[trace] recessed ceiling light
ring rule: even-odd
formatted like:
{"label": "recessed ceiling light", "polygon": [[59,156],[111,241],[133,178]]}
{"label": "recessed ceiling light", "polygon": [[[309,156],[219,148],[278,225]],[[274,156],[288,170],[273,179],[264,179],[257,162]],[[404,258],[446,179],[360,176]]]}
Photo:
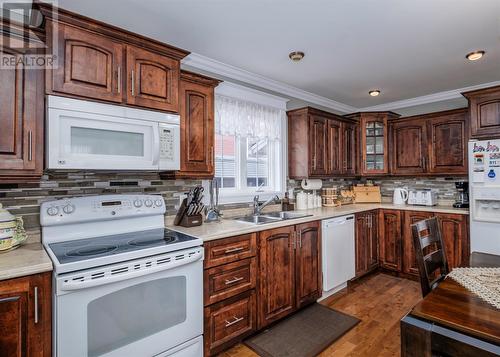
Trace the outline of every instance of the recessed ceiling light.
{"label": "recessed ceiling light", "polygon": [[371,90],[370,92],[369,90],[369,95],[373,97],[375,97],[379,95],[381,93],[380,90]]}
{"label": "recessed ceiling light", "polygon": [[303,59],[305,55],[304,52],[298,51],[294,51],[289,54],[289,58],[294,62],[298,62]]}
{"label": "recessed ceiling light", "polygon": [[479,50],[481,51],[475,51],[471,52],[466,55],[466,58],[471,61],[475,61],[480,59],[484,56],[485,52],[484,50]]}

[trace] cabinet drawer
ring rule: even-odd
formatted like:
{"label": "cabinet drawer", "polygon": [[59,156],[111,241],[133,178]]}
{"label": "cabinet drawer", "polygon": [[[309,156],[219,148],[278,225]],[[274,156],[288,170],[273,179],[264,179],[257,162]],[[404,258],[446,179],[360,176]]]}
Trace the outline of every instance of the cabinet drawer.
{"label": "cabinet drawer", "polygon": [[219,352],[230,344],[252,333],[256,329],[255,306],[255,291],[251,290],[238,296],[213,305],[209,307],[205,308],[205,355],[212,355]]}
{"label": "cabinet drawer", "polygon": [[256,255],[256,233],[250,234],[211,241],[205,243],[205,260],[204,262],[205,268],[209,268],[251,257]]}
{"label": "cabinet drawer", "polygon": [[256,262],[255,258],[249,258],[244,260],[208,269],[204,271],[204,299],[205,305],[209,305],[227,298],[231,297],[248,290],[255,288],[256,282]]}

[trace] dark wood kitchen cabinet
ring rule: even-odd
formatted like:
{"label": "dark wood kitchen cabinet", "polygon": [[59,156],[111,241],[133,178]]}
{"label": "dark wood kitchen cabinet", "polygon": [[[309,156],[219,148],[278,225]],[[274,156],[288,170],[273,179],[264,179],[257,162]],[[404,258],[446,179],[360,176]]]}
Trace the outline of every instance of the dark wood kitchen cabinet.
{"label": "dark wood kitchen cabinet", "polygon": [[[68,11],[59,9],[56,18],[49,4],[39,4],[40,8],[47,21],[46,26],[48,45],[57,56],[54,68],[46,73],[46,93],[51,94],[68,96],[142,107],[155,110],[178,112],[179,100],[179,90],[180,60],[189,54],[188,52],[98,21],[90,19]],[[55,39],[56,43],[51,43]]]}
{"label": "dark wood kitchen cabinet", "polygon": [[204,272],[204,344],[205,356],[212,356],[233,345],[255,331],[257,326],[256,290],[257,278],[257,234],[253,233],[206,242],[204,246],[205,251]]}
{"label": "dark wood kitchen cabinet", "polygon": [[381,209],[379,212],[379,256],[380,266],[385,269],[398,272],[401,271],[402,265],[402,215],[400,210],[395,210]]}
{"label": "dark wood kitchen cabinet", "polygon": [[440,112],[404,118],[390,122],[391,141],[390,146],[392,166],[391,173],[397,175],[447,175],[452,174],[467,175],[467,143],[469,139],[467,113],[466,108],[448,111]]}
{"label": "dark wood kitchen cabinet", "polygon": [[321,295],[321,283],[320,279],[321,275],[320,244],[320,235],[318,222],[311,222],[295,226],[296,230],[297,238],[295,260],[296,258],[296,307],[300,308],[316,301]]}
{"label": "dark wood kitchen cabinet", "polygon": [[427,138],[426,121],[421,119],[413,119],[405,120],[401,119],[391,123],[391,138],[390,149],[392,153],[391,158],[392,162],[391,173],[397,175],[424,174],[427,170],[426,161],[428,156],[427,149]]}
{"label": "dark wood kitchen cabinet", "polygon": [[299,225],[280,228],[259,232],[259,255],[258,312],[258,328],[261,329],[306,305],[315,302],[321,295],[321,277],[319,221]]}
{"label": "dark wood kitchen cabinet", "polygon": [[0,50],[4,59],[9,58],[18,63],[14,66],[0,69],[0,182],[14,182],[34,180],[41,176],[43,168],[44,150],[44,91],[43,70],[27,68],[19,61],[24,54],[17,49],[24,47],[14,38],[5,39],[4,43],[12,43],[12,48],[2,46]]}
{"label": "dark wood kitchen cabinet", "polygon": [[356,278],[360,277],[374,270],[378,267],[378,211],[376,210],[356,214],[355,219],[355,270]]}
{"label": "dark wood kitchen cabinet", "polygon": [[456,267],[465,267],[469,266],[470,249],[470,245],[468,231],[468,216],[459,214],[450,214],[438,213],[437,215],[439,222],[445,248],[445,252],[449,268],[452,269]]}
{"label": "dark wood kitchen cabinet", "polygon": [[214,111],[214,89],[221,81],[190,72],[185,71],[181,71],[181,78],[179,87],[181,126],[181,170],[175,173],[175,177],[204,178],[212,178],[215,172],[214,157],[215,136]]}
{"label": "dark wood kitchen cabinet", "polygon": [[412,232],[411,225],[419,221],[431,218],[436,215],[431,212],[409,211],[404,211],[404,227],[402,239],[403,240],[402,263],[402,272],[409,275],[418,276],[419,274],[418,266],[416,260],[416,256],[413,244]]}
{"label": "dark wood kitchen cabinet", "polygon": [[460,109],[451,111],[437,113],[424,116],[428,121],[428,145],[429,149],[428,169],[428,173],[467,174],[467,146],[468,140],[467,109]]}
{"label": "dark wood kitchen cabinet", "polygon": [[57,31],[58,44],[52,48],[57,49],[58,64],[52,71],[52,76],[47,76],[47,80],[52,80],[51,90],[55,92],[120,103],[122,102],[122,88],[121,78],[124,69],[123,52],[124,48],[122,43],[111,38],[65,24],[59,23],[54,27],[50,26],[50,31]]}
{"label": "dark wood kitchen cabinet", "polygon": [[328,143],[328,119],[318,115],[310,115],[309,120],[309,130],[310,136],[309,143],[310,155],[309,159],[311,163],[309,173],[310,177],[317,176],[324,176],[327,174],[328,164],[327,141]]}
{"label": "dark wood kitchen cabinet", "polygon": [[342,152],[340,142],[341,144],[342,132],[342,122],[335,120],[328,120],[327,147],[327,173],[330,175],[341,175],[343,170],[342,166],[343,162]]}
{"label": "dark wood kitchen cabinet", "polygon": [[350,177],[358,174],[358,122],[337,115],[309,107],[287,111],[288,119],[288,133],[289,177],[294,179],[313,178],[325,178],[335,176],[343,176]]}
{"label": "dark wood kitchen cabinet", "polygon": [[12,357],[51,357],[51,321],[52,317],[51,310],[52,293],[51,288],[51,273],[44,273],[25,277],[0,281],[0,329],[2,333],[0,337],[0,355]]}
{"label": "dark wood kitchen cabinet", "polygon": [[354,176],[358,174],[358,158],[359,154],[358,145],[358,124],[354,122],[343,122],[342,127],[343,159],[342,174],[346,176]]}
{"label": "dark wood kitchen cabinet", "polygon": [[478,139],[485,139],[500,138],[500,86],[497,86],[478,90],[462,93],[469,101],[470,131],[471,138]]}
{"label": "dark wood kitchen cabinet", "polygon": [[260,329],[290,314],[296,309],[295,292],[295,276],[296,272],[295,265],[295,231],[294,226],[286,227],[263,231],[259,233],[259,264],[258,313],[258,328]]}
{"label": "dark wood kitchen cabinet", "polygon": [[127,68],[126,66],[127,96],[127,104],[139,106],[153,109],[176,112],[178,112],[180,63],[178,60],[143,49],[136,46],[127,45],[126,50]]}
{"label": "dark wood kitchen cabinet", "polygon": [[347,115],[346,117],[359,121],[360,158],[359,167],[360,174],[365,176],[384,175],[389,173],[389,155],[388,144],[389,138],[388,121],[399,118],[398,114],[391,112],[363,112]]}

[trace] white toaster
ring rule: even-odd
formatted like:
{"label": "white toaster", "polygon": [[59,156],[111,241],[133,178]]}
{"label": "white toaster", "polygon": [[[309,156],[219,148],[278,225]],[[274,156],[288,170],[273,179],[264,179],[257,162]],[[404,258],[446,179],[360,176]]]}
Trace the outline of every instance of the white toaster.
{"label": "white toaster", "polygon": [[412,205],[416,205],[431,206],[437,205],[437,193],[429,189],[425,190],[415,190],[409,191],[408,198],[408,204]]}

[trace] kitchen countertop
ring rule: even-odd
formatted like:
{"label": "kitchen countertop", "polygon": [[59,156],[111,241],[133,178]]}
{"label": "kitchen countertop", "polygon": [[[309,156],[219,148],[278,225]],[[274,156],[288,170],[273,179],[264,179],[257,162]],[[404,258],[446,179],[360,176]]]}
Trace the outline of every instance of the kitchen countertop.
{"label": "kitchen countertop", "polygon": [[390,203],[354,204],[331,208],[325,207],[315,209],[298,211],[302,213],[312,215],[307,217],[257,225],[258,224],[239,222],[232,218],[223,219],[219,222],[205,223],[201,226],[188,228],[177,226],[167,225],[167,228],[188,234],[207,241],[219,239],[238,235],[251,233],[292,225],[331,218],[358,213],[375,209],[391,209],[456,214],[462,214],[466,215],[469,213],[468,209],[459,209],[448,206],[425,206],[395,205]]}
{"label": "kitchen countertop", "polygon": [[41,243],[31,243],[25,244],[18,248],[12,251],[3,253],[0,254],[0,280],[4,280],[19,277],[45,272],[54,270],[53,269],[52,263],[48,255],[45,251]]}

